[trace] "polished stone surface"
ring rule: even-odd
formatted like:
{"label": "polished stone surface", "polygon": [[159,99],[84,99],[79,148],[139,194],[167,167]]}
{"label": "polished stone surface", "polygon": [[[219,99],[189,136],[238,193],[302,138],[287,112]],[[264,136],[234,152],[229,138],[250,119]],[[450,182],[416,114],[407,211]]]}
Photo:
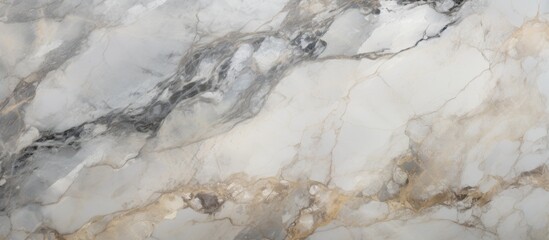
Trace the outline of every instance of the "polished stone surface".
{"label": "polished stone surface", "polygon": [[6,0],[0,2],[0,239],[146,239],[151,240],[190,239],[423,239],[548,239],[549,227],[549,0],[428,0],[424,1],[382,0]]}

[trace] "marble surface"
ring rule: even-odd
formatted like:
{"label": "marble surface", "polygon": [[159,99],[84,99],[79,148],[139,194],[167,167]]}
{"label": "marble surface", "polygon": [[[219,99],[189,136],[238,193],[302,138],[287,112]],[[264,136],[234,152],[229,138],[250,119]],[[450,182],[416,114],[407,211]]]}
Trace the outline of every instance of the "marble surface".
{"label": "marble surface", "polygon": [[130,239],[165,240],[176,239],[329,239],[549,239],[549,0],[429,0],[425,1],[355,0],[0,0],[0,239]]}

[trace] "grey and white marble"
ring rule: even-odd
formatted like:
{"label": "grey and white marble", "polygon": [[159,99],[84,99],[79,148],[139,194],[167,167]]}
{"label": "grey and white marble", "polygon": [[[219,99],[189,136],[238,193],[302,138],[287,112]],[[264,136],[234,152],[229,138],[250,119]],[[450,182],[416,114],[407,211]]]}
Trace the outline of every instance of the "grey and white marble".
{"label": "grey and white marble", "polygon": [[0,239],[63,239],[70,240],[97,239],[151,240],[192,239],[330,239],[549,239],[549,0],[124,0],[4,0],[0,2]]}

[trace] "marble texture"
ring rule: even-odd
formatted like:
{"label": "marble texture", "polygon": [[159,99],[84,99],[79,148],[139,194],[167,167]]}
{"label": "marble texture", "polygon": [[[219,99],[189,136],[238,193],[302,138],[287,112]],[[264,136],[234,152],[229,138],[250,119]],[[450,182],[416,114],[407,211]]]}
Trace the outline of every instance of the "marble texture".
{"label": "marble texture", "polygon": [[549,0],[182,0],[8,0],[0,2],[0,239],[67,239],[136,239],[159,240],[182,239],[500,239],[549,239]]}

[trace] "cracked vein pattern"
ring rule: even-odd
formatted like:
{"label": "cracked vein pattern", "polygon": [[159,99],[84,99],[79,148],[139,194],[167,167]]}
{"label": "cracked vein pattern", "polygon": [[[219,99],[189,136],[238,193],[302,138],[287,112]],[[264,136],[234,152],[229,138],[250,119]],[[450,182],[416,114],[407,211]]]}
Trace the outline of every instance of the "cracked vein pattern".
{"label": "cracked vein pattern", "polygon": [[79,240],[92,239],[170,240],[175,239],[428,239],[547,239],[549,232],[549,0],[157,0],[0,0],[0,239],[18,240],[53,239]]}

